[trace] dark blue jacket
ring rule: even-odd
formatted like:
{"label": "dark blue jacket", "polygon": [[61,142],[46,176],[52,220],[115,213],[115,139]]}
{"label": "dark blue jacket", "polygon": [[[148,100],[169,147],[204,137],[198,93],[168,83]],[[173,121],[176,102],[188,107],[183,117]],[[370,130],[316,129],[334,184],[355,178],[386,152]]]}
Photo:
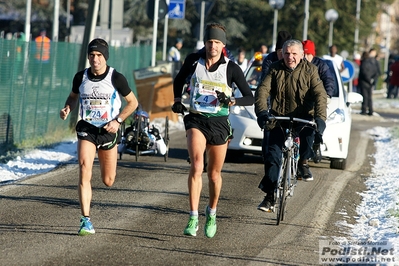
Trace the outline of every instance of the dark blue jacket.
{"label": "dark blue jacket", "polygon": [[311,63],[312,63],[318,67],[318,73],[322,81],[327,94],[330,98],[334,95],[335,87],[334,89],[335,84],[335,80],[331,71],[328,65],[322,59],[318,57],[314,57]]}
{"label": "dark blue jacket", "polygon": [[262,69],[261,80],[259,84],[263,81],[267,74],[269,70],[270,66],[273,62],[275,62],[279,60],[276,52],[275,51],[273,52],[268,54],[264,59],[262,63]]}

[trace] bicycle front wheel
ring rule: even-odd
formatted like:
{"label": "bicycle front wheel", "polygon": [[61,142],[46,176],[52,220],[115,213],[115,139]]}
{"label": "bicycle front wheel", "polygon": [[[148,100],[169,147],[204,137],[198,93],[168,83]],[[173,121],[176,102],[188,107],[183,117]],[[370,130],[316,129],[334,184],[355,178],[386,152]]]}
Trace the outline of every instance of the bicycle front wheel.
{"label": "bicycle front wheel", "polygon": [[164,156],[164,161],[166,162],[168,158],[169,148],[169,120],[168,116],[166,116],[165,121],[165,127],[164,140],[166,147],[166,152]]}
{"label": "bicycle front wheel", "polygon": [[288,194],[288,184],[291,177],[291,160],[292,160],[290,152],[288,150],[283,161],[283,165],[284,164],[282,173],[281,182],[278,188],[280,193],[279,192],[278,205],[279,205],[277,215],[277,224],[278,226],[283,219],[284,221],[286,202]]}

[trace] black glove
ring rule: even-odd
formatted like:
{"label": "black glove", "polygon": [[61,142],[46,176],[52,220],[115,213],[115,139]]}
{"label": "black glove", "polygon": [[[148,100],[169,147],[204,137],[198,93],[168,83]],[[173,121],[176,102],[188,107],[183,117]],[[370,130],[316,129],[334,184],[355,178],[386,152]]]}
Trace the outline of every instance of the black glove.
{"label": "black glove", "polygon": [[316,128],[314,143],[319,144],[319,143],[323,143],[323,138],[322,138],[324,130],[325,130],[326,126],[326,125],[325,121],[318,117],[316,117],[315,120],[316,126],[317,124],[317,130]]}
{"label": "black glove", "polygon": [[265,129],[264,128],[268,122],[269,120],[269,115],[268,111],[264,111],[260,112],[257,116],[257,122],[258,124],[261,129]]}
{"label": "black glove", "polygon": [[314,144],[322,144],[323,142],[323,137],[321,133],[320,135],[320,133],[316,131],[315,133]]}
{"label": "black glove", "polygon": [[224,104],[228,104],[227,105],[231,102],[230,97],[226,96],[226,94],[224,92],[216,91],[217,97],[219,101],[220,102]]}
{"label": "black glove", "polygon": [[317,117],[314,119],[317,126],[317,132],[318,132],[322,135],[326,127],[326,124],[324,120],[319,117]]}
{"label": "black glove", "polygon": [[187,111],[187,108],[180,102],[175,102],[172,107],[172,111],[175,113],[179,113],[183,115],[184,115],[184,111]]}

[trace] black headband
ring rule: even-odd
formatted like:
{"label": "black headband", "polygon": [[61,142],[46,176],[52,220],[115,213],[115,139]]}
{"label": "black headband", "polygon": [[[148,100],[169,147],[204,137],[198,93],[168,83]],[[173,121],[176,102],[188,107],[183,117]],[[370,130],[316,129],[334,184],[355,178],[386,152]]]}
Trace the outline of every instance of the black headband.
{"label": "black headband", "polygon": [[227,43],[226,34],[222,29],[218,28],[210,28],[207,30],[206,31],[204,36],[204,40],[205,42],[209,40],[214,39],[221,41],[224,45],[225,44]]}
{"label": "black headband", "polygon": [[88,54],[89,54],[93,51],[97,51],[101,53],[104,57],[107,61],[109,57],[109,54],[108,47],[102,43],[98,42],[100,41],[93,40],[88,46]]}

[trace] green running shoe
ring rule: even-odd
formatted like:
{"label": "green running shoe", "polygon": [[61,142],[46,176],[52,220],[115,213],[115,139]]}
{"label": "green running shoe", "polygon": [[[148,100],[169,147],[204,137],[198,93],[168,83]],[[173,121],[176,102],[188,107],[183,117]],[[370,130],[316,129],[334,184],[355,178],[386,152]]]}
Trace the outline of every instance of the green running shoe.
{"label": "green running shoe", "polygon": [[93,226],[90,220],[90,218],[82,216],[80,222],[80,228],[78,232],[79,237],[80,236],[91,235],[95,233],[94,227]]}
{"label": "green running shoe", "polygon": [[184,230],[184,235],[195,236],[196,236],[196,232],[198,231],[198,216],[190,216],[190,218],[186,227]]}
{"label": "green running shoe", "polygon": [[206,215],[206,222],[204,230],[205,232],[206,237],[211,238],[213,238],[216,233],[217,228],[216,221],[216,214],[212,215],[209,214],[208,208],[207,206],[205,211]]}

